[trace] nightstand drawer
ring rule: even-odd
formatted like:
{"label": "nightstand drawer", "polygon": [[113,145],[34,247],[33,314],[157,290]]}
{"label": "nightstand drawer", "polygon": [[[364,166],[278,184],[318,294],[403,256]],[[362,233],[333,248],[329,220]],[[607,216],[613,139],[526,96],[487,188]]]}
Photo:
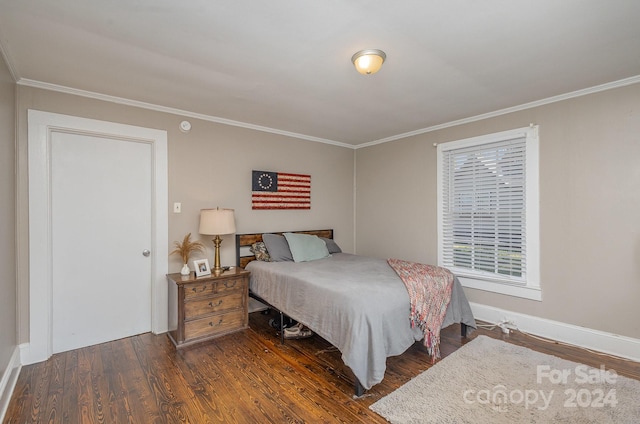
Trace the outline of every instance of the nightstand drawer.
{"label": "nightstand drawer", "polygon": [[216,282],[216,293],[222,293],[239,290],[244,289],[247,280],[243,277],[239,277],[235,278],[228,279]]}
{"label": "nightstand drawer", "polygon": [[241,309],[224,314],[214,315],[204,318],[194,320],[185,323],[185,339],[191,339],[213,335],[242,328],[244,325],[244,316],[245,312]]}
{"label": "nightstand drawer", "polygon": [[215,294],[216,282],[210,281],[206,281],[201,283],[192,283],[184,287],[184,295],[185,299],[201,296],[210,295]]}
{"label": "nightstand drawer", "polygon": [[244,294],[242,291],[236,290],[236,291],[224,296],[214,297],[188,301],[184,304],[185,312],[185,317],[193,318],[208,314],[234,309],[242,308],[243,304]]}
{"label": "nightstand drawer", "polygon": [[199,284],[189,284],[185,289],[184,295],[186,300],[187,299],[235,290],[239,290],[244,287],[245,278],[241,277],[229,278],[219,281],[204,281]]}

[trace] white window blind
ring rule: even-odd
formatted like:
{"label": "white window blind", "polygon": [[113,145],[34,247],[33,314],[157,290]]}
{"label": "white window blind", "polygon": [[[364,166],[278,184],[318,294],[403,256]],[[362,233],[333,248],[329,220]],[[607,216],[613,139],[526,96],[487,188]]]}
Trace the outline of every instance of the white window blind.
{"label": "white window blind", "polygon": [[442,151],[441,164],[442,203],[441,232],[441,259],[442,265],[462,274],[507,281],[513,283],[526,284],[527,255],[526,242],[527,208],[526,201],[526,136],[522,135],[517,137],[498,141],[471,145]]}
{"label": "white window blind", "polygon": [[522,128],[460,140],[437,144],[438,188],[438,264],[448,268],[458,277],[461,284],[466,287],[536,300],[542,300],[542,291],[540,285],[539,200],[539,177],[538,126],[531,126]]}

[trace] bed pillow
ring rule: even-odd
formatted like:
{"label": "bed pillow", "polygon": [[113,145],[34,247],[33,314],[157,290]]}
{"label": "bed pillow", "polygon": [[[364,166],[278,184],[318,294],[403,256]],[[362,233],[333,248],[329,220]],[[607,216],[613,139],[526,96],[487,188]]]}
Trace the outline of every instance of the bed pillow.
{"label": "bed pillow", "polygon": [[270,257],[272,262],[292,261],[294,260],[287,241],[284,236],[279,235],[275,234],[263,234],[262,237],[263,241],[265,244]]}
{"label": "bed pillow", "polygon": [[264,242],[256,242],[258,243],[253,243],[250,248],[250,251],[255,255],[256,259],[256,260],[261,261],[270,262],[271,260],[269,253]]}
{"label": "bed pillow", "polygon": [[326,243],[318,237],[314,235],[303,234],[285,233],[284,236],[287,241],[294,261],[297,262],[311,261],[324,258],[329,256],[329,252]]}
{"label": "bed pillow", "polygon": [[330,254],[335,253],[342,253],[341,249],[333,239],[326,238],[322,237],[319,238],[324,241]]}

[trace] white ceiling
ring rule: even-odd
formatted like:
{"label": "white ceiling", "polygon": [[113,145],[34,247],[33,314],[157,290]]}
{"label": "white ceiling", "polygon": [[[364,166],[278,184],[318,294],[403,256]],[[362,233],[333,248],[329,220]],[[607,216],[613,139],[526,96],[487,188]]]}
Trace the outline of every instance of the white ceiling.
{"label": "white ceiling", "polygon": [[[18,84],[87,91],[187,112],[208,119],[293,134],[308,139],[348,145],[374,142],[452,122],[616,81],[640,76],[640,0],[470,0],[350,1],[252,0],[0,0],[0,48]],[[380,72],[366,77],[357,73],[350,61],[352,54],[364,48],[384,49],[388,58]]]}

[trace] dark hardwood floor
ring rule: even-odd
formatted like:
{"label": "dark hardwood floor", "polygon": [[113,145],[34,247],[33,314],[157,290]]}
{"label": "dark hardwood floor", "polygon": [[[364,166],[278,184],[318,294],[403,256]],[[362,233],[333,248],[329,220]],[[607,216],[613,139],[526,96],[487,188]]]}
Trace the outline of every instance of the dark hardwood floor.
{"label": "dark hardwood floor", "polygon": [[[343,365],[339,352],[318,336],[301,340],[287,340],[284,346],[268,324],[269,316],[254,312],[250,317],[250,329],[220,338],[215,341],[177,351],[165,335],[146,334],[54,355],[48,361],[23,367],[5,418],[4,423],[66,423],[283,423],[387,423],[384,419],[368,409],[370,405],[430,367],[429,357],[419,342],[402,355],[388,359],[385,379],[359,399],[353,399],[354,388],[352,373]],[[640,379],[640,364],[610,357],[516,333],[506,336],[498,329],[491,331],[479,329],[468,339],[461,339],[459,326],[455,325],[442,331],[441,351],[444,358],[480,333],[595,367],[602,365],[616,370],[618,374]]]}

